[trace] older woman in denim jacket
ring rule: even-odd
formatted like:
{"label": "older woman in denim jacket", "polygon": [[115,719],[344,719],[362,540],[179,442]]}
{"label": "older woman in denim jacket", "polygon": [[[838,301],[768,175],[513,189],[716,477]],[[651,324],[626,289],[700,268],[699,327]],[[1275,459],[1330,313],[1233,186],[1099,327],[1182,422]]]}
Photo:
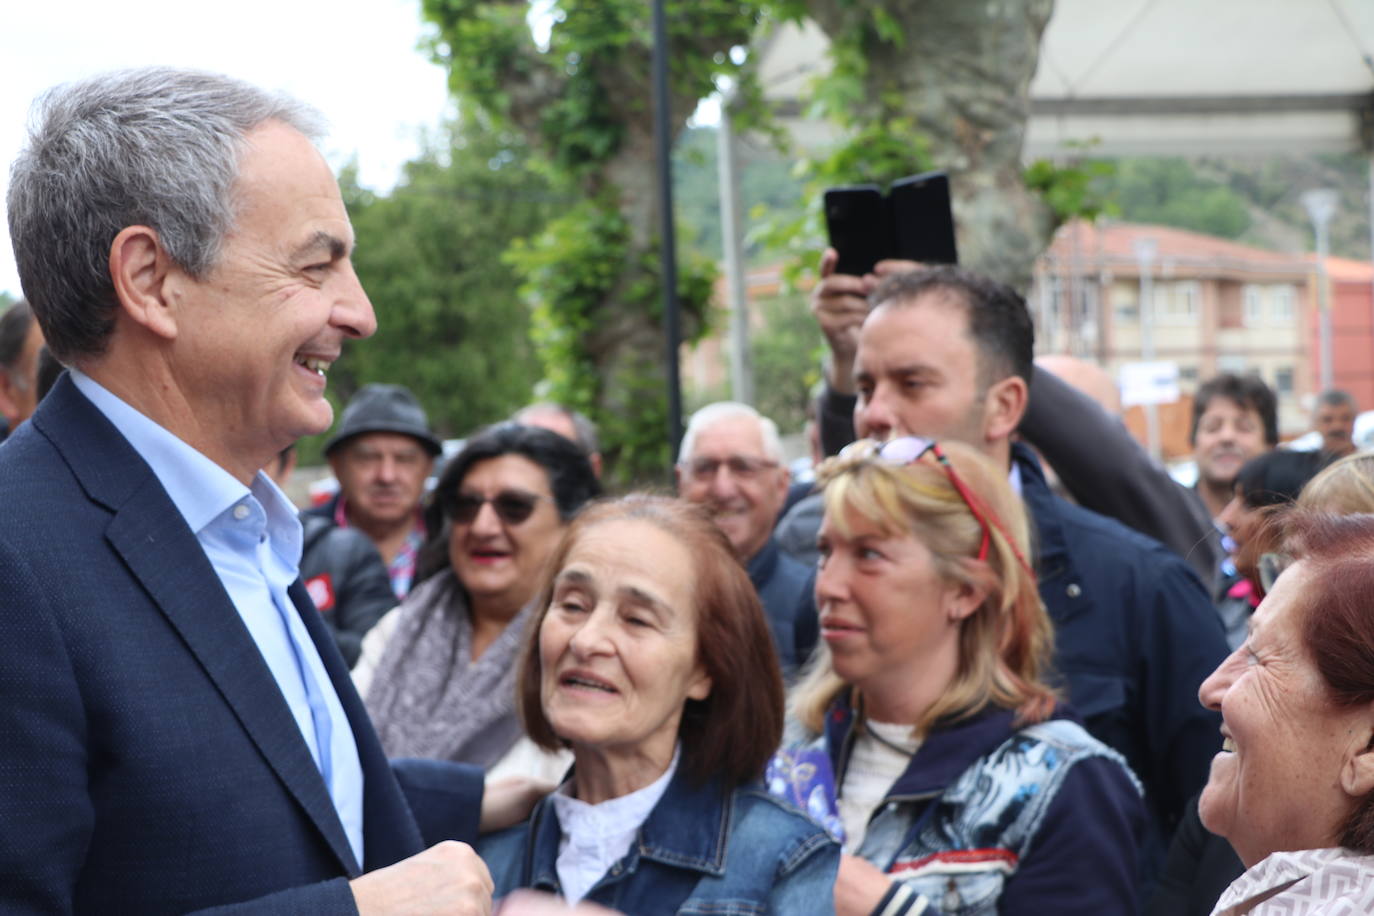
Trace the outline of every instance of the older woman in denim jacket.
{"label": "older woman in denim jacket", "polygon": [[526,886],[640,916],[660,914],[831,914],[839,851],[834,839],[795,808],[767,794],[758,778],[782,734],[783,696],[778,661],[756,593],[722,533],[695,507],[661,497],[634,496],[592,506],[575,520],[555,553],[517,681],[521,715],[530,737],[543,748],[571,745],[575,760],[571,776],[554,794],[539,802],[527,823],[481,840],[479,851],[491,870],[497,897]]}
{"label": "older woman in denim jacket", "polygon": [[769,766],[770,788],[805,805],[844,839],[844,852],[836,892],[836,911],[843,916],[915,914],[1130,914],[1136,909],[1139,840],[1146,817],[1138,784],[1120,756],[1088,734],[1039,677],[1051,649],[1051,627],[1028,564],[1027,518],[1004,473],[968,446],[907,438],[886,443],[858,442],[820,468],[827,509],[821,529],[817,603],[825,648],[793,693],[788,747]]}

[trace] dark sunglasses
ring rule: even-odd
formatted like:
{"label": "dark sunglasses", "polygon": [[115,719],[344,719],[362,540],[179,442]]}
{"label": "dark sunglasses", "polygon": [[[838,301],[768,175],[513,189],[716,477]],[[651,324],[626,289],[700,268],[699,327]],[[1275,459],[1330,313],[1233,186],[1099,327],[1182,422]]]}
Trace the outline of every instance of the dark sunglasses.
{"label": "dark sunglasses", "polygon": [[913,436],[893,439],[883,443],[872,440],[858,440],[845,447],[840,453],[841,458],[850,456],[879,460],[887,464],[902,466],[914,464],[928,454],[933,456],[981,529],[982,536],[977,559],[985,562],[989,553],[991,530],[994,526],[1001,534],[1022,566],[1029,571],[1030,566],[1020,552],[1014,540],[996,517],[964,483],[936,441]]}
{"label": "dark sunglasses", "polygon": [[491,497],[469,492],[460,492],[447,499],[445,506],[446,515],[456,523],[469,524],[475,520],[483,505],[490,503],[497,516],[506,524],[518,525],[526,521],[533,513],[539,501],[545,497],[520,491],[505,490]]}

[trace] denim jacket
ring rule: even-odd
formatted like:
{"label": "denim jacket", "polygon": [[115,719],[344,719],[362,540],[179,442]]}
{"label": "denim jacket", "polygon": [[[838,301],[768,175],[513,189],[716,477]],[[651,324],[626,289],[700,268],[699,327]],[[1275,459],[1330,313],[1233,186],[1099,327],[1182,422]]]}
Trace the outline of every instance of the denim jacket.
{"label": "denim jacket", "polygon": [[[1118,754],[1095,739],[1063,713],[1040,724],[1015,729],[1011,711],[992,708],[969,719],[934,728],[872,816],[857,854],[925,898],[927,908],[914,907],[910,912],[980,916],[1019,914],[1128,914],[1136,912],[1137,850],[1146,817],[1139,785]],[[789,778],[780,767],[829,769],[814,785],[841,787],[855,736],[855,715],[844,697],[827,714],[825,733],[793,745],[770,765],[770,784]]]}
{"label": "denim jacket", "polygon": [[[664,914],[709,914],[713,916],[750,916],[769,913],[779,916],[830,916],[834,913],[833,892],[839,860],[839,845],[821,828],[755,783],[729,788],[716,779],[695,788],[681,767],[642,827],[628,854],[595,884],[584,899],[633,916]],[[479,840],[477,848],[493,876],[496,898],[525,887],[561,894],[556,868],[561,829],[549,798],[544,798],[525,823]]]}

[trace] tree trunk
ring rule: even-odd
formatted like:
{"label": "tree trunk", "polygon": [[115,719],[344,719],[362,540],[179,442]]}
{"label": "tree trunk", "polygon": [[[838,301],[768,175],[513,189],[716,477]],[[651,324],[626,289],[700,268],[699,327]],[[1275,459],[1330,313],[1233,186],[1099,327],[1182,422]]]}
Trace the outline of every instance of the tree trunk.
{"label": "tree trunk", "polygon": [[1029,106],[1029,84],[1036,70],[1041,37],[1052,10],[1054,0],[901,0],[887,5],[887,15],[898,24],[903,40],[891,43],[878,35],[869,6],[846,0],[808,0],[809,13],[835,42],[857,41],[865,66],[862,110],[854,114],[859,123],[899,112],[912,116],[927,139],[933,162],[950,173],[961,263],[1024,290],[1030,285],[1034,260],[1047,247],[1054,220],[1048,208],[1023,185],[1021,156]]}

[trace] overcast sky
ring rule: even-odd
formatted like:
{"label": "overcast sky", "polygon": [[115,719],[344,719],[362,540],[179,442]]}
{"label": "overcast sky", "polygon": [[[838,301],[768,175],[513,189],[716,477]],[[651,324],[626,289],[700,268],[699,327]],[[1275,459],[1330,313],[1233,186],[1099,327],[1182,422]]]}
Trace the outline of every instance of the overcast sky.
{"label": "overcast sky", "polygon": [[[7,188],[9,167],[23,144],[30,102],[45,88],[110,69],[151,64],[191,66],[218,71],[294,95],[322,110],[332,127],[323,149],[335,169],[356,155],[363,185],[387,191],[396,180],[401,165],[419,151],[418,132],[439,123],[448,109],[444,71],[415,49],[424,32],[417,0],[242,0],[229,4],[208,4],[190,0],[122,0],[116,3],[87,0],[4,0],[0,21],[0,202]],[[6,222],[0,221],[0,290],[20,294]]]}

